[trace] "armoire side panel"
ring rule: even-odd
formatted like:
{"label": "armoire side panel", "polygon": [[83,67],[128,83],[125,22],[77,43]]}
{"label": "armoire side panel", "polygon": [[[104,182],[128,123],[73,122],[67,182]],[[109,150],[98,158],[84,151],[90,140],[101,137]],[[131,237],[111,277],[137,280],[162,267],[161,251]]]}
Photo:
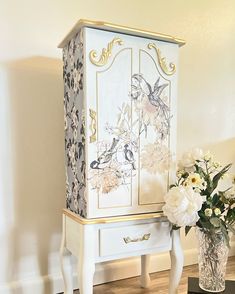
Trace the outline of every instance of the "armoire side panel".
{"label": "armoire side panel", "polygon": [[83,28],[69,42],[63,49],[63,59],[64,97],[65,141],[65,151],[66,173],[66,205],[68,209],[84,217],[87,217],[87,200],[85,196],[86,180],[86,154],[85,145],[86,141],[85,132],[85,120],[84,95],[84,62],[83,39]]}

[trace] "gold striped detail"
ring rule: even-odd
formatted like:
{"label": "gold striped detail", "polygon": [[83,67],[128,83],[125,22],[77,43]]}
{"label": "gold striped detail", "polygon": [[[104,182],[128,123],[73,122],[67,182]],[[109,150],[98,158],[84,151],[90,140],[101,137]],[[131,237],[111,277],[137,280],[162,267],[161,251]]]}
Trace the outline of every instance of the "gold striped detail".
{"label": "gold striped detail", "polygon": [[63,214],[69,217],[75,221],[81,224],[102,224],[109,223],[122,222],[140,220],[155,219],[164,217],[164,215],[162,211],[157,212],[153,213],[148,213],[131,215],[121,216],[110,217],[100,218],[86,219],[74,213],[67,209],[63,209]]}

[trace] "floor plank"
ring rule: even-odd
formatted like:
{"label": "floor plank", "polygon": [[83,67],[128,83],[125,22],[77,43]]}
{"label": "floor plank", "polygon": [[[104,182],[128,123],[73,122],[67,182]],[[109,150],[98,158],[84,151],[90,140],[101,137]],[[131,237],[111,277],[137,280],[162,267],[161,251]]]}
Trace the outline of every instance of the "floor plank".
{"label": "floor plank", "polygon": [[[167,294],[168,289],[168,285],[169,271],[164,271],[152,274],[151,275],[151,281],[152,279],[151,285],[149,289],[144,289],[140,288],[139,283],[139,277],[136,277],[128,279],[113,282],[95,286],[94,289],[94,294]],[[183,273],[179,287],[178,292],[180,294],[187,294],[187,281],[188,277],[198,277],[198,267],[199,266],[195,265],[184,267]],[[235,256],[229,258],[228,262],[227,269],[226,279],[235,280]],[[75,291],[74,290],[74,294],[79,294],[79,290]]]}

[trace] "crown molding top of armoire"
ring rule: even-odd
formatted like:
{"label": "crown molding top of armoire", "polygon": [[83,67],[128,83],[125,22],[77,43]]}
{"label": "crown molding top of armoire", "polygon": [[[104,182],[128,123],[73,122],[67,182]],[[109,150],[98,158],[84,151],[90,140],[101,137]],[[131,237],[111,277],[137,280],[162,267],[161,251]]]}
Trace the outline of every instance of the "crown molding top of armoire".
{"label": "crown molding top of armoire", "polygon": [[57,48],[62,48],[67,45],[67,44],[76,34],[79,30],[83,27],[93,28],[108,31],[115,32],[142,37],[160,40],[161,41],[178,44],[179,46],[183,46],[186,43],[185,40],[169,35],[140,29],[115,24],[101,21],[94,21],[90,20],[80,19],[71,30],[60,43]]}

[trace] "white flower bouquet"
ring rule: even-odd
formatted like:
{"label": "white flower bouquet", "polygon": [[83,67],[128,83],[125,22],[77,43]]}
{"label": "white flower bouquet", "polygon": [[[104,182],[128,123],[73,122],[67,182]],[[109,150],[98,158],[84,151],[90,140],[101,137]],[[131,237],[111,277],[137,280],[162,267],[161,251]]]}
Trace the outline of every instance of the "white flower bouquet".
{"label": "white flower bouquet", "polygon": [[220,190],[218,187],[219,182],[225,178],[228,174],[231,164],[229,164],[223,167],[217,162],[213,161],[213,157],[208,151],[205,155],[201,149],[195,149],[185,153],[179,163],[179,167],[177,173],[177,179],[175,184],[170,186],[169,192],[165,196],[165,204],[163,207],[163,211],[173,225],[173,229],[177,229],[184,226],[186,234],[188,233],[192,226],[196,226],[209,232],[221,232],[224,236],[229,247],[229,237],[228,232],[229,230],[235,233],[235,182],[234,178],[229,181],[229,186],[225,189]]}

